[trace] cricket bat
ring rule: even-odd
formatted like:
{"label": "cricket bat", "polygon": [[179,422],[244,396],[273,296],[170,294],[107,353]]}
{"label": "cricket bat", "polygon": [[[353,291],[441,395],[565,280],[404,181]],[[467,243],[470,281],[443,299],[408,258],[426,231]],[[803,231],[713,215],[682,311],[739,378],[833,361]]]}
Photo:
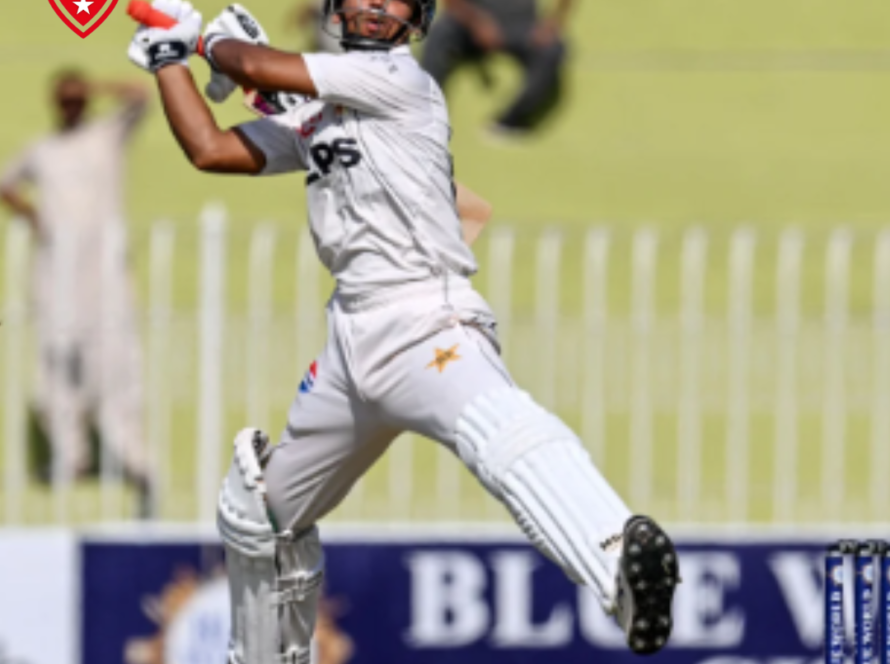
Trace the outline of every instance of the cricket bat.
{"label": "cricket bat", "polygon": [[492,216],[493,209],[490,203],[464,185],[459,182],[455,181],[457,196],[457,208],[461,223],[463,238],[467,245],[473,245]]}

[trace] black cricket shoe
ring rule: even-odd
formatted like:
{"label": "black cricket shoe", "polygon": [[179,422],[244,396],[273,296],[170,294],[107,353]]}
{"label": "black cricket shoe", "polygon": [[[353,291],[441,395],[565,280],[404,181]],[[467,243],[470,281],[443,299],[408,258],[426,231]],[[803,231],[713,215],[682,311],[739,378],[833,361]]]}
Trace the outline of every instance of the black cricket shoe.
{"label": "black cricket shoe", "polygon": [[617,578],[617,589],[615,618],[626,634],[628,645],[633,652],[640,655],[655,654],[667,644],[672,628],[672,601],[676,585],[680,582],[678,559],[674,544],[654,520],[645,516],[632,516],[624,527],[623,546]]}

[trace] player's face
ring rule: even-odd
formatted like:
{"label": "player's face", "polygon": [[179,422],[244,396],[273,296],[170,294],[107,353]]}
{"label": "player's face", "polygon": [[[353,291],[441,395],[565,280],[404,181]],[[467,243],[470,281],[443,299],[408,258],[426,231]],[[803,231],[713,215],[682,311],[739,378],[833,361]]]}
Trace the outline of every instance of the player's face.
{"label": "player's face", "polygon": [[77,126],[82,120],[89,101],[89,96],[86,84],[81,81],[67,80],[59,83],[56,87],[54,97],[57,112],[58,122],[62,128],[72,128]]}
{"label": "player's face", "polygon": [[415,0],[344,0],[343,5],[343,14],[348,26],[349,32],[373,39],[387,41],[392,40],[401,29],[410,23],[415,10]]}

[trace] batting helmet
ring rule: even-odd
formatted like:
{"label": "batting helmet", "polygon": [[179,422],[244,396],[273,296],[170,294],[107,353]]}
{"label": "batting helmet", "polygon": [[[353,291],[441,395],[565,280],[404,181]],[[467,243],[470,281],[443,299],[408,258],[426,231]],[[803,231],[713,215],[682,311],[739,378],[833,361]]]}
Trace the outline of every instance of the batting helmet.
{"label": "batting helmet", "polygon": [[324,9],[324,29],[330,33],[333,26],[331,19],[335,16],[339,17],[340,35],[333,35],[339,38],[342,46],[348,50],[384,50],[392,48],[402,42],[407,31],[412,28],[418,39],[423,39],[428,33],[436,12],[436,0],[412,0],[414,4],[414,13],[407,23],[387,13],[384,6],[382,13],[375,10],[363,10],[370,12],[381,13],[403,23],[402,27],[389,39],[380,39],[366,36],[350,31],[345,15],[344,0],[325,0]]}

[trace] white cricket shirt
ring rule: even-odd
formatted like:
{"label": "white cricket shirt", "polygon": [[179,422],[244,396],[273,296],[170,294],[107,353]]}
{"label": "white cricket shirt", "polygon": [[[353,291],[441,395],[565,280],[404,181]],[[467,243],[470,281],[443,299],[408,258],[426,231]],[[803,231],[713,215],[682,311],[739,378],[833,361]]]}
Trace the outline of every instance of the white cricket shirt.
{"label": "white cricket shirt", "polygon": [[446,104],[437,83],[417,64],[406,45],[387,51],[303,55],[319,96],[287,113],[241,125],[240,129],[266,155],[265,175],[305,170],[310,225],[320,259],[335,278],[342,293],[351,295],[422,279],[448,271],[469,277],[478,269],[475,258],[463,240],[453,189],[452,162],[448,147],[450,128]]}

